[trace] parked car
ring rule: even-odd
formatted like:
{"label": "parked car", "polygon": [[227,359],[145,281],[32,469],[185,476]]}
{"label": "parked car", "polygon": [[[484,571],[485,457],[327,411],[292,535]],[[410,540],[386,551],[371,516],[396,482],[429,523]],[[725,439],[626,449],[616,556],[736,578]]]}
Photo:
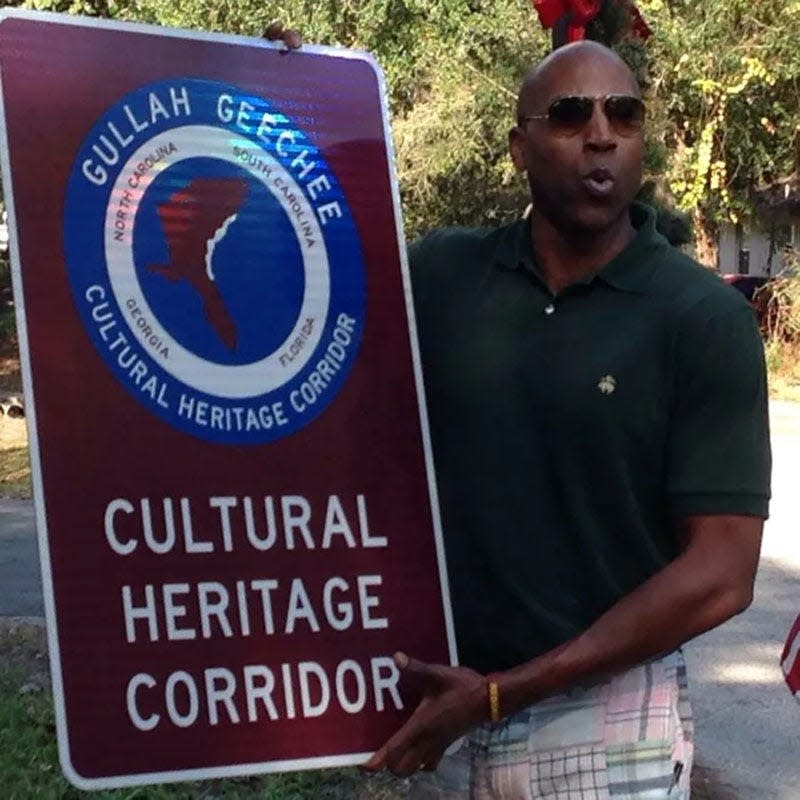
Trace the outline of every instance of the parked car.
{"label": "parked car", "polygon": [[769,290],[760,291],[774,279],[768,276],[761,276],[737,274],[722,275],[725,282],[743,294],[755,311],[759,326],[765,335],[770,334],[770,320],[774,320],[774,307],[771,312]]}
{"label": "parked car", "polygon": [[748,301],[752,303],[755,294],[757,290],[769,282],[772,278],[765,276],[761,276],[737,274],[722,275],[724,281],[742,293]]}

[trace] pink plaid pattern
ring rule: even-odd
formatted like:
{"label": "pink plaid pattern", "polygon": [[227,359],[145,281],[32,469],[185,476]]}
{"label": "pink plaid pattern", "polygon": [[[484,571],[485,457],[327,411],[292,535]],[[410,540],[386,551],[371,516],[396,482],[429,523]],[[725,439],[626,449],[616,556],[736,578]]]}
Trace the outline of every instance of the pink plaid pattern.
{"label": "pink plaid pattern", "polygon": [[437,772],[415,775],[410,796],[414,800],[667,800],[688,800],[693,751],[691,712],[688,702],[684,662],[677,652],[614,677],[609,682],[574,690],[537,704],[507,718],[497,725],[482,725],[470,733],[455,752],[444,758]]}

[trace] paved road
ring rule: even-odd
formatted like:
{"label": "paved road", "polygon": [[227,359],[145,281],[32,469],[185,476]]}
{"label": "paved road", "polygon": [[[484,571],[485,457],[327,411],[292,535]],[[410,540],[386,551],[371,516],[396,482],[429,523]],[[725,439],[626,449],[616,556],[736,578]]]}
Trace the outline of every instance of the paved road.
{"label": "paved road", "polygon": [[[783,684],[778,662],[783,640],[795,615],[800,611],[800,486],[796,477],[800,456],[800,405],[775,403],[771,408],[774,460],[772,515],[766,526],[762,564],[757,582],[754,603],[748,611],[718,629],[695,640],[686,648],[697,724],[697,760],[714,778],[713,783],[730,790],[730,797],[739,800],[800,800],[800,708]],[[43,613],[32,504],[28,501],[0,500],[0,616],[38,616]]]}
{"label": "paved road", "polygon": [[0,500],[0,616],[20,616],[25,617],[44,616],[37,542],[35,536],[35,524],[33,506],[30,500]]}
{"label": "paved road", "polygon": [[772,403],[771,410],[773,453],[773,493],[771,516],[766,525],[761,562],[753,605],[743,614],[691,643],[686,649],[697,728],[698,763],[705,765],[716,779],[715,783],[730,787],[737,800],[800,800],[800,707],[787,690],[779,669],[779,656],[790,625],[800,610],[800,488],[797,469],[800,464],[800,404]]}

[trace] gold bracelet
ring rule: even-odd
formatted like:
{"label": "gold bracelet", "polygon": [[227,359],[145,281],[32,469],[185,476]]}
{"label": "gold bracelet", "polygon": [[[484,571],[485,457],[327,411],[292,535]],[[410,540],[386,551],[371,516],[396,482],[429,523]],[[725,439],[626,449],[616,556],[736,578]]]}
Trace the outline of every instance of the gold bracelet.
{"label": "gold bracelet", "polygon": [[499,686],[492,674],[488,679],[488,696],[490,717],[490,721],[494,724],[500,723],[501,718],[500,709]]}

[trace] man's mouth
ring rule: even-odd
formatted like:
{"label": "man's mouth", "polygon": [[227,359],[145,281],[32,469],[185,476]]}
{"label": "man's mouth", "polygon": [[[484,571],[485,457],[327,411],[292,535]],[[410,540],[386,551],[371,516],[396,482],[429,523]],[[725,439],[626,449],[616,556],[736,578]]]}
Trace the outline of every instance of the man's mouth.
{"label": "man's mouth", "polygon": [[615,177],[609,169],[599,168],[584,174],[582,178],[582,183],[587,192],[592,196],[598,198],[604,198],[609,196],[613,190],[615,185]]}

